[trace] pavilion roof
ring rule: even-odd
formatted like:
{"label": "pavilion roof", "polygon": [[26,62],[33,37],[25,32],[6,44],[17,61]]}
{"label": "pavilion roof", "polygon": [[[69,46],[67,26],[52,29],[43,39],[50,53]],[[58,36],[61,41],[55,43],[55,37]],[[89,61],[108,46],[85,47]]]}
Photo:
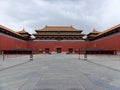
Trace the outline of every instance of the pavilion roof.
{"label": "pavilion roof", "polygon": [[26,31],[23,29],[19,31],[16,33],[22,34],[20,35],[25,34],[31,36],[31,34],[30,34]]}
{"label": "pavilion roof", "polygon": [[19,33],[27,33],[24,29],[19,31],[17,32]]}
{"label": "pavilion roof", "polygon": [[93,30],[91,33],[100,33],[100,32],[94,29]]}
{"label": "pavilion roof", "polygon": [[88,36],[93,34],[97,34],[95,35],[102,33],[96,30],[94,28],[93,31],[86,35]]}

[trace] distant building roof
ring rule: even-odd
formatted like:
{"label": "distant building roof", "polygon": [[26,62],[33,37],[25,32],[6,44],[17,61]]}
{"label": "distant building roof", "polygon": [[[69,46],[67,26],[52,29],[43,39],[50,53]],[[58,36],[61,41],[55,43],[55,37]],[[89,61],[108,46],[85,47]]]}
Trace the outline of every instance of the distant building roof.
{"label": "distant building roof", "polygon": [[19,31],[17,32],[19,33],[28,33],[23,29]]}
{"label": "distant building roof", "polygon": [[14,34],[22,37],[19,33],[16,32],[2,25],[0,25],[0,28],[5,30],[6,31],[7,31]]}
{"label": "distant building roof", "polygon": [[118,28],[120,28],[120,24],[117,25],[111,28],[106,30],[103,32],[98,34],[97,36],[99,36],[109,32],[113,31]]}
{"label": "distant building roof", "polygon": [[18,31],[17,33],[18,33],[24,37],[29,38],[30,38],[31,34],[30,34],[23,29],[23,30]]}
{"label": "distant building roof", "polygon": [[102,33],[96,30],[94,28],[93,31],[88,34],[87,35],[86,41],[87,40],[91,40],[96,37],[99,33]]}
{"label": "distant building roof", "polygon": [[82,30],[75,29],[73,26],[46,26],[42,29],[36,30],[37,31],[81,31],[82,33]]}
{"label": "distant building roof", "polygon": [[[29,39],[31,35],[28,33],[26,33],[22,34],[14,31],[4,26],[0,25],[0,32],[4,33],[11,36],[24,40],[28,40],[28,37]],[[23,32],[22,30],[21,32]],[[27,37],[27,38],[26,39],[26,37]]]}
{"label": "distant building roof", "polygon": [[94,30],[87,35],[88,36],[92,34],[97,34],[95,35],[102,33],[98,31],[94,29],[92,29]]}
{"label": "distant building roof", "polygon": [[29,34],[30,35],[28,32],[23,29],[17,32],[20,34]]}

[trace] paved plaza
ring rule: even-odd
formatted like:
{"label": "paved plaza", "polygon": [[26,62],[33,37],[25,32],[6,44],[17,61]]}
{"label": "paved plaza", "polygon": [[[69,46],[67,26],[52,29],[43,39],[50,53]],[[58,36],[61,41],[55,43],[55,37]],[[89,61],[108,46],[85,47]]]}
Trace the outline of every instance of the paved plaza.
{"label": "paved plaza", "polygon": [[32,61],[29,60],[29,56],[27,55],[21,56],[23,55],[13,56],[5,56],[5,60],[3,62],[2,57],[1,55],[0,58],[0,90],[120,90],[120,68],[119,70],[120,62],[120,56],[109,56],[103,55],[105,56],[88,55],[88,60],[84,60],[84,56],[82,55],[81,55],[79,60],[79,55],[75,55],[57,54],[53,54],[49,55],[45,54],[40,54],[38,55],[34,55],[34,60]]}

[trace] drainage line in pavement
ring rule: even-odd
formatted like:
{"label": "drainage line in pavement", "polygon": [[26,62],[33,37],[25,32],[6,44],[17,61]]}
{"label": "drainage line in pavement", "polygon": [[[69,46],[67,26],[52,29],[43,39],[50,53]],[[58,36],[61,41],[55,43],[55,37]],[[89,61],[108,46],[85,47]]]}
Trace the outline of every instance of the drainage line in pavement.
{"label": "drainage line in pavement", "polygon": [[29,62],[30,62],[32,61],[28,61],[23,63],[18,64],[8,67],[1,69],[0,70],[1,71],[6,70],[12,68],[25,64]]}
{"label": "drainage line in pavement", "polygon": [[85,61],[91,63],[101,66],[102,66],[106,68],[111,69],[115,71],[120,72],[120,70],[112,68],[111,67],[100,64],[90,61]]}

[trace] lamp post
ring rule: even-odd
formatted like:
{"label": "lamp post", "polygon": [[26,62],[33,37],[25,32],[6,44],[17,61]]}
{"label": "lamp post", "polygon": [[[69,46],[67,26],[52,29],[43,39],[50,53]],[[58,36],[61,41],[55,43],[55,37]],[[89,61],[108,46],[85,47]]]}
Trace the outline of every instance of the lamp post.
{"label": "lamp post", "polygon": [[30,54],[30,61],[34,60],[33,59],[33,54]]}
{"label": "lamp post", "polygon": [[87,60],[87,53],[85,53],[84,56],[84,60]]}
{"label": "lamp post", "polygon": [[2,51],[2,56],[4,62],[4,51]]}
{"label": "lamp post", "polygon": [[85,60],[87,60],[87,47],[88,49],[87,45],[88,47],[87,43],[88,45],[87,41],[85,47],[84,59]]}
{"label": "lamp post", "polygon": [[79,61],[80,59],[80,49],[78,49]]}

